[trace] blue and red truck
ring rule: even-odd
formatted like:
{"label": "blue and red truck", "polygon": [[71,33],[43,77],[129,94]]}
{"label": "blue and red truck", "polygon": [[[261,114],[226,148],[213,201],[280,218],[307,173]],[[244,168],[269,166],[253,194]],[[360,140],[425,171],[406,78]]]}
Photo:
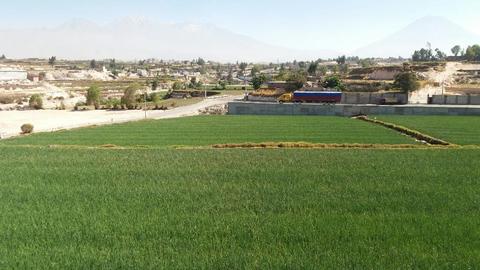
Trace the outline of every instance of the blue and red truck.
{"label": "blue and red truck", "polygon": [[342,92],[334,91],[296,91],[292,93],[287,93],[281,96],[278,100],[281,103],[291,102],[296,103],[340,103],[342,98]]}

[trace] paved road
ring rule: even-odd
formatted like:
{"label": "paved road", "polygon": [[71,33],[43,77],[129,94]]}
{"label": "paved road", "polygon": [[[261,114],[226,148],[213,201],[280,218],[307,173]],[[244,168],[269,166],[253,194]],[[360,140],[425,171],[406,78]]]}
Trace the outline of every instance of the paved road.
{"label": "paved road", "polygon": [[[0,138],[6,138],[19,135],[21,124],[29,123],[34,125],[35,132],[48,132],[82,127],[94,125],[102,125],[140,120],[145,118],[145,111],[103,111],[105,110],[78,112],[70,111],[48,110],[41,110],[39,111],[0,111]],[[225,104],[233,100],[242,97],[234,96],[226,96],[224,97],[208,99],[196,104],[181,107],[166,111],[147,111],[147,118],[152,119],[161,119],[174,118],[198,115],[200,110],[213,106]]]}

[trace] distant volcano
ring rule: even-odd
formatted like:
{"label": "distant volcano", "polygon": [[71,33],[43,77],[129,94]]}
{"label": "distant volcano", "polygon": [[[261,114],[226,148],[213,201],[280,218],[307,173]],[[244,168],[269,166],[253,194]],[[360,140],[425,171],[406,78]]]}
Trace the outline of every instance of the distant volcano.
{"label": "distant volcano", "polygon": [[480,36],[474,34],[445,18],[441,17],[424,17],[407,26],[406,28],[382,40],[375,42],[352,53],[361,57],[411,57],[414,50],[426,47],[427,43],[430,43],[433,49],[438,48],[445,52],[450,54],[450,49],[456,45],[466,46],[480,43]]}
{"label": "distant volcano", "polygon": [[207,59],[227,62],[244,61],[268,62],[302,60],[313,60],[319,58],[337,57],[340,53],[332,51],[306,51],[290,49],[263,43],[249,37],[231,32],[213,25],[205,24],[165,24],[153,22],[142,18],[124,18],[105,25],[100,25],[86,20],[78,19],[67,22],[56,28],[51,28],[12,30],[13,29],[0,30],[0,52],[12,58],[22,58],[33,57],[46,58],[52,56],[68,59],[94,59],[115,58],[124,60],[145,59],[150,58],[188,60],[200,57]]}

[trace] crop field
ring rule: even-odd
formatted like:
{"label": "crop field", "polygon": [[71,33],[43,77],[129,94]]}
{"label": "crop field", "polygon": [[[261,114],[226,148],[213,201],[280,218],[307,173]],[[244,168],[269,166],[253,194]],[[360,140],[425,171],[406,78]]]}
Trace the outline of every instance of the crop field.
{"label": "crop field", "polygon": [[381,120],[404,126],[430,135],[459,145],[480,145],[480,117],[476,116],[383,116],[378,118]]}
{"label": "crop field", "polygon": [[284,268],[289,269],[348,268],[389,269],[408,268],[473,268],[480,264],[480,210],[479,206],[480,152],[476,150],[185,150],[158,149],[134,150],[93,150],[10,147],[2,146],[1,173],[0,268],[71,269],[98,268],[111,269],[205,268],[224,269],[253,268],[261,269]]}
{"label": "crop field", "polygon": [[153,121],[146,121],[117,125],[81,129],[54,133],[37,134],[5,142],[9,144],[38,145],[99,145],[112,144],[122,146],[142,145],[149,146],[166,146],[177,145],[200,146],[224,143],[298,142],[325,143],[366,143],[389,144],[415,144],[414,140],[390,130],[354,119],[335,117],[304,117],[274,116],[270,117],[248,116],[207,116]]}
{"label": "crop field", "polygon": [[[412,139],[380,126],[354,119],[329,117],[222,117],[218,116],[142,122],[36,135],[1,141],[0,146],[0,269],[298,269],[473,269],[480,264],[480,150],[475,148],[375,149],[249,149],[171,148],[172,144],[198,146],[222,143],[257,141],[306,141],[326,143],[416,143]],[[103,144],[135,146],[129,149],[87,148]]]}

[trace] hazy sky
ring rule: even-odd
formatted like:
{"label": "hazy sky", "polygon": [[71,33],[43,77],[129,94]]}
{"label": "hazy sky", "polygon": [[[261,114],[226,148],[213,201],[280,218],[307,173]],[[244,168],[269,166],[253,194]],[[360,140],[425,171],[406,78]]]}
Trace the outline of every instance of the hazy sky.
{"label": "hazy sky", "polygon": [[297,49],[324,49],[333,48],[346,51],[363,46],[389,35],[417,19],[426,16],[444,16],[472,31],[480,34],[479,0],[403,0],[399,1],[381,0],[237,0],[133,0],[18,0],[10,1],[4,0],[1,5],[0,28],[12,28],[37,26],[55,26],[74,18],[84,18],[100,23],[105,23],[121,17],[132,16],[144,17],[159,22],[169,22],[210,23],[257,39],[269,43]]}

